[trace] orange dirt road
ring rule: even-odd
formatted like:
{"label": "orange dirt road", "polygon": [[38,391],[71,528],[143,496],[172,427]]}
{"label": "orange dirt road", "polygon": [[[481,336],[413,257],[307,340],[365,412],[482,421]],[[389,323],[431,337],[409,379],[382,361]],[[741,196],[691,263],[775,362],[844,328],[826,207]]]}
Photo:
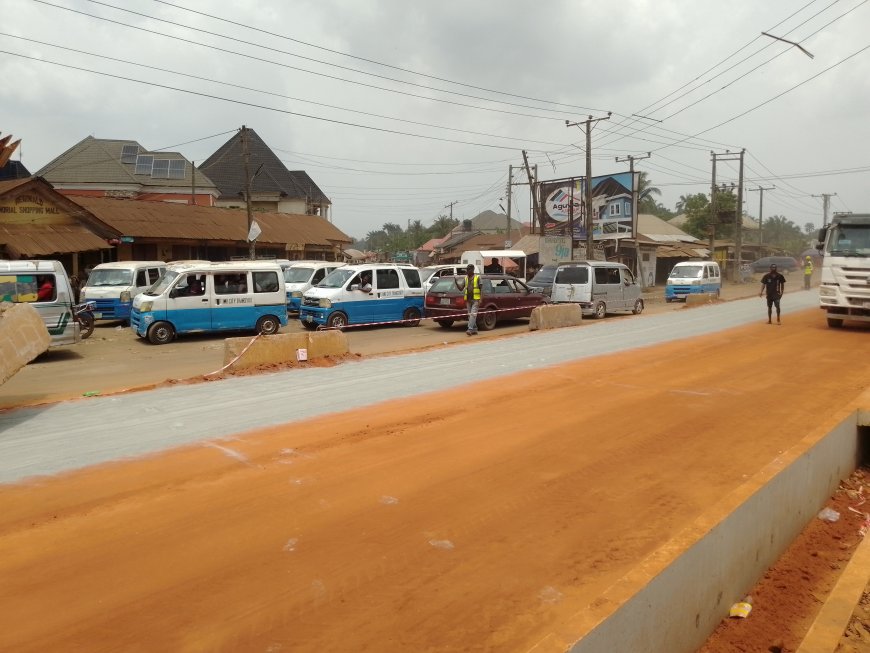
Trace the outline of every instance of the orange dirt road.
{"label": "orange dirt road", "polygon": [[828,330],[818,309],[794,314],[780,327],[759,323],[715,335],[542,369],[419,398],[398,401],[132,461],[125,461],[25,484],[0,487],[0,651],[284,652],[289,651],[527,651],[555,629],[563,630],[610,585],[722,497],[870,385],[866,329]]}

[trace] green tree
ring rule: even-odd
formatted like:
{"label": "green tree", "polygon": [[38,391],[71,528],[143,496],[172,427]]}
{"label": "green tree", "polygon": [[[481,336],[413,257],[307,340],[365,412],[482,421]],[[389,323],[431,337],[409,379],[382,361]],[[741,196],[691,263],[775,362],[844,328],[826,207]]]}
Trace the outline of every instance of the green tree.
{"label": "green tree", "polygon": [[803,233],[800,227],[783,216],[777,215],[764,219],[763,230],[763,240],[766,245],[781,249],[794,256],[799,255],[807,246],[807,235]]}
{"label": "green tree", "polygon": [[440,238],[445,236],[454,228],[459,225],[459,220],[445,215],[441,215],[435,220],[433,224],[428,230],[428,234],[429,238]]}

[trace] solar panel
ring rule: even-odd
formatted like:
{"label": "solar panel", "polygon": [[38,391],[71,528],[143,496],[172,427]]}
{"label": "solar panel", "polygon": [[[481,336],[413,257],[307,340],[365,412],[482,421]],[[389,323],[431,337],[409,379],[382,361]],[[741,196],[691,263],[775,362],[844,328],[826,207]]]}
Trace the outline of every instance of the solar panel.
{"label": "solar panel", "polygon": [[170,160],[169,164],[168,175],[169,179],[185,179],[186,163],[184,160]]}
{"label": "solar panel", "polygon": [[153,163],[152,173],[152,178],[169,178],[169,169],[170,159],[155,159]]}
{"label": "solar panel", "polygon": [[125,145],[122,147],[121,160],[122,163],[128,163],[132,164],[137,162],[137,157],[139,149],[138,145]]}
{"label": "solar panel", "polygon": [[135,174],[139,174],[150,175],[152,171],[152,166],[154,158],[152,155],[139,155],[136,160]]}

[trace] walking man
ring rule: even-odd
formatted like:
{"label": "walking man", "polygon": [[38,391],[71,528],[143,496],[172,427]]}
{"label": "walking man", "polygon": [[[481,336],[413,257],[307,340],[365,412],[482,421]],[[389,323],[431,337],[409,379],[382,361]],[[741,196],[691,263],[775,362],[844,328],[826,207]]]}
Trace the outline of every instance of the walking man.
{"label": "walking man", "polygon": [[468,264],[466,270],[466,276],[464,285],[465,297],[468,313],[467,336],[476,335],[478,331],[476,321],[481,298],[480,277],[475,272],[475,268],[473,264]]}
{"label": "walking man", "polygon": [[768,324],[771,324],[772,314],[772,307],[776,307],[777,324],[781,324],[780,313],[780,299],[784,291],[785,277],[778,273],[776,264],[771,264],[769,272],[764,275],[761,280],[762,288],[759,294],[759,298],[766,291],[768,318]]}
{"label": "walking man", "polygon": [[809,290],[811,286],[811,279],[814,269],[813,263],[811,258],[809,255],[805,257],[804,268],[804,289]]}

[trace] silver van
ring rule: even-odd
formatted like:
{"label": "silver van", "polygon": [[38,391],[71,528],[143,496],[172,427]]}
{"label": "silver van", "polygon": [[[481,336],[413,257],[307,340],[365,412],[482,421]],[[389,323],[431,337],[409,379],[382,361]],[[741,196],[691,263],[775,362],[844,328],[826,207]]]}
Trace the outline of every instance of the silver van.
{"label": "silver van", "polygon": [[583,314],[600,319],[609,313],[624,311],[640,314],[644,308],[644,302],[641,296],[641,289],[629,268],[621,263],[598,261],[578,261],[544,265],[528,283],[531,288],[538,290],[548,296],[553,303],[580,303]]}
{"label": "silver van", "polygon": [[58,260],[21,260],[7,261],[0,261],[0,302],[29,303],[34,307],[42,318],[51,337],[51,347],[79,343],[81,339],[80,325],[73,315],[74,298],[70,282],[64,267]]}

